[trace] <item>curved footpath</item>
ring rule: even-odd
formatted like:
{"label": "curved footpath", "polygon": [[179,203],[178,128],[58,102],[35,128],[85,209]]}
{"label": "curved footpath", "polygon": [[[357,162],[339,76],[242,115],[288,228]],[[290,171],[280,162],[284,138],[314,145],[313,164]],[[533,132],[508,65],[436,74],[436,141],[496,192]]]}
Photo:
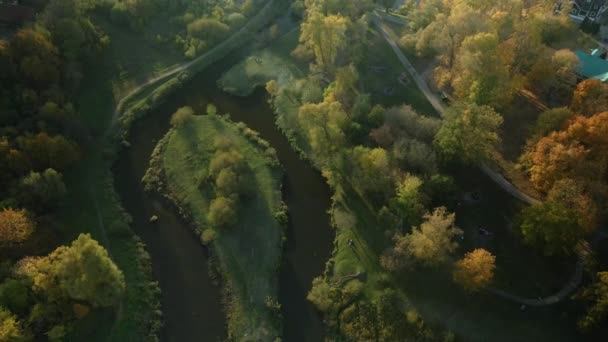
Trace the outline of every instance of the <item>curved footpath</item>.
{"label": "curved footpath", "polygon": [[[372,20],[387,41],[406,70],[414,80],[418,87],[438,113],[443,117],[445,112],[445,107],[441,101],[435,93],[431,91],[426,81],[416,70],[401,50],[395,41],[393,31],[389,28],[381,21],[387,17],[375,11],[373,15]],[[582,282],[584,266],[584,259],[585,255],[580,255],[576,265],[575,270],[570,280],[556,293],[548,297],[535,299],[518,296],[498,289],[488,289],[489,292],[515,302],[526,305],[535,306],[542,306],[554,304],[559,302],[571,294]],[[479,167],[483,173],[490,178],[505,191],[519,200],[530,205],[535,205],[543,202],[530,196],[524,193],[503,177],[503,175],[482,163]]]}
{"label": "curved footpath", "polygon": [[133,89],[119,100],[116,106],[109,126],[106,132],[106,135],[110,133],[123,111],[123,108],[126,103],[146,88],[160,81],[164,80],[181,72],[188,71],[199,64],[210,64],[222,58],[235,48],[239,47],[241,40],[249,34],[257,31],[256,26],[262,26],[265,24],[264,19],[272,11],[273,7],[278,6],[282,0],[269,0],[254,18],[253,18],[240,29],[229,37],[228,39],[217,45],[207,52],[191,61],[168,69],[159,75],[148,80]]}

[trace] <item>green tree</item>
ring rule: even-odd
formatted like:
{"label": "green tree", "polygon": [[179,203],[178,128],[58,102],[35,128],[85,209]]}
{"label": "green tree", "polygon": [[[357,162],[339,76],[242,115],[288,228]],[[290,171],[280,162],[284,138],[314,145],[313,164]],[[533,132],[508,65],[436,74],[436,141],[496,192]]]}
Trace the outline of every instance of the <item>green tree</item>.
{"label": "green tree", "polygon": [[201,18],[189,24],[187,28],[188,34],[193,37],[200,39],[204,41],[208,44],[213,45],[219,42],[225,38],[230,31],[230,27],[216,19],[210,18]]}
{"label": "green tree", "polygon": [[58,49],[53,44],[50,40],[48,33],[41,30],[27,29],[22,29],[14,35],[11,46],[12,56],[14,60],[19,61],[19,70],[29,85],[43,88],[51,85],[59,81],[60,73],[60,62]]}
{"label": "green tree", "polygon": [[337,309],[340,303],[338,294],[338,290],[334,288],[326,281],[322,277],[318,277],[313,280],[312,287],[310,291],[307,296],[307,299],[314,304],[317,309],[322,312],[327,313],[331,312]]}
{"label": "green tree", "polygon": [[455,214],[447,212],[446,207],[438,207],[431,213],[424,215],[424,222],[418,227],[414,227],[411,233],[401,236],[397,236],[395,249],[398,254],[403,256],[410,257],[424,265],[429,266],[435,266],[443,263],[447,261],[450,254],[457,250],[458,244],[455,239],[463,234],[463,231],[458,228],[455,224]]}
{"label": "green tree", "polygon": [[552,132],[562,130],[566,124],[567,120],[573,116],[572,112],[566,107],[559,108],[555,108],[549,109],[540,114],[536,122],[534,129],[535,134],[540,137],[545,136]]}
{"label": "green tree", "polygon": [[500,140],[497,131],[503,121],[502,117],[494,111],[491,107],[485,106],[481,106],[474,104],[458,103],[447,110],[441,127],[436,135],[435,142],[442,153],[451,158],[459,158],[466,162],[472,163],[482,161],[488,158],[495,146]]}
{"label": "green tree", "polygon": [[347,43],[346,34],[347,28],[349,21],[348,19],[338,15],[323,15],[319,10],[310,10],[301,26],[300,42],[313,52],[317,63],[323,70],[331,72],[335,66],[336,59],[341,50],[345,48]]}
{"label": "green tree", "polygon": [[59,135],[51,136],[44,132],[33,135],[29,135],[18,138],[18,144],[23,152],[28,156],[32,165],[35,170],[43,170],[48,168],[52,168],[59,171],[63,171],[65,169],[79,158],[79,150],[76,144],[67,139],[63,136]]}
{"label": "green tree", "polygon": [[29,336],[15,315],[14,315],[4,308],[0,307],[0,341],[16,341],[16,342],[29,340]]}
{"label": "green tree", "polygon": [[41,173],[32,171],[30,174],[23,178],[21,182],[20,195],[23,202],[29,207],[41,212],[54,208],[60,205],[67,192],[62,175],[53,169],[47,169]]}
{"label": "green tree", "polygon": [[407,174],[404,178],[397,186],[395,203],[404,220],[406,225],[415,225],[419,224],[425,209],[425,204],[426,200],[422,191],[423,181],[418,177]]}
{"label": "green tree", "polygon": [[305,103],[299,108],[298,117],[298,122],[303,129],[306,137],[312,148],[315,157],[326,162],[340,149],[344,146],[346,138],[345,139],[344,130],[348,121],[342,106],[339,102],[331,102],[325,101],[317,104],[313,103]]}
{"label": "green tree", "polygon": [[352,151],[352,168],[350,172],[350,180],[354,187],[362,194],[385,197],[391,191],[391,187],[394,185],[392,171],[388,154],[383,148],[375,148],[371,149],[363,146],[356,146]]}
{"label": "green tree", "polygon": [[4,281],[0,286],[0,307],[5,307],[9,310],[20,315],[25,315],[31,304],[33,299],[27,286],[21,281],[10,278]]}
{"label": "green tree", "polygon": [[510,69],[512,63],[511,54],[506,54],[496,34],[488,33],[479,33],[465,38],[457,54],[454,68],[452,72],[452,85],[457,96],[462,99],[467,99],[480,105],[489,105],[495,107],[502,106],[510,102],[517,86],[511,76]]}
{"label": "green tree", "polygon": [[45,257],[24,259],[20,262],[17,268],[17,274],[25,276],[32,281],[34,291],[45,294],[50,301],[69,299],[86,302],[95,307],[106,307],[116,304],[120,299],[125,290],[125,282],[123,274],[114,263],[104,248],[88,234],[82,234],[69,246],[61,246]]}
{"label": "green tree", "polygon": [[589,330],[600,325],[608,316],[608,272],[605,271],[596,273],[596,278],[592,285],[586,288],[582,292],[582,298],[588,300],[591,304],[584,317],[579,320],[578,325],[584,330]]}
{"label": "green tree", "polygon": [[576,211],[561,204],[549,201],[541,204],[531,206],[526,208],[521,212],[519,220],[519,226],[523,234],[524,242],[542,249],[546,255],[564,254],[570,254],[579,240],[583,237],[584,229],[579,225],[580,220]]}

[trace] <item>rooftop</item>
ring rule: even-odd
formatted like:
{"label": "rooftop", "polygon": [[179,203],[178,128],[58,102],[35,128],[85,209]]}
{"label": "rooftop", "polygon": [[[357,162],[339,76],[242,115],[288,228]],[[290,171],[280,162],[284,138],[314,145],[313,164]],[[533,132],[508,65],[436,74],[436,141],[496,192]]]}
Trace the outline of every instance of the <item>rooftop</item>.
{"label": "rooftop", "polygon": [[608,82],[608,61],[602,58],[598,50],[594,50],[591,54],[580,50],[574,52],[578,57],[581,62],[581,65],[579,69],[579,74],[584,77],[597,79],[603,82]]}

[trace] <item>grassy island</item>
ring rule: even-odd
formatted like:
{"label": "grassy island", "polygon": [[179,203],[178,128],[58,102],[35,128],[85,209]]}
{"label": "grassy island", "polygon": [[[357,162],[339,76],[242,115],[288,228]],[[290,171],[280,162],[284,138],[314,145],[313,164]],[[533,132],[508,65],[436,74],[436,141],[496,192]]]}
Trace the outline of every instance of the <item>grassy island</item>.
{"label": "grassy island", "polygon": [[277,277],[281,256],[283,236],[282,224],[287,221],[281,194],[282,172],[274,150],[253,131],[242,124],[235,124],[225,117],[213,115],[195,116],[190,108],[184,107],[175,113],[172,120],[173,127],[159,143],[153,154],[150,167],[144,179],[147,188],[161,192],[179,207],[182,214],[190,221],[203,242],[209,245],[220,269],[227,293],[228,338],[236,340],[273,340],[281,335],[280,308],[277,298],[278,283]]}

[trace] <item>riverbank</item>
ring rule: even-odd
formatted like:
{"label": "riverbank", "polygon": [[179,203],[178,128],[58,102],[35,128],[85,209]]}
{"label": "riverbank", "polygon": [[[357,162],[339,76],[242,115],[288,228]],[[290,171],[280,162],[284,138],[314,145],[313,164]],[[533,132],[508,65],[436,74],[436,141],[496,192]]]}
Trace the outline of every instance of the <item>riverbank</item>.
{"label": "riverbank", "polygon": [[[242,124],[235,124],[222,117],[208,115],[192,117],[178,127],[172,128],[158,144],[151,159],[150,167],[143,180],[147,188],[160,192],[174,203],[192,224],[202,241],[210,245],[221,272],[227,297],[228,339],[246,341],[273,340],[281,336],[280,305],[278,301],[278,289],[277,276],[281,258],[284,225],[287,217],[281,197],[281,186],[282,172],[273,149],[253,131]],[[218,192],[229,191],[241,191],[233,197],[222,193],[230,200],[238,201],[238,205],[226,215],[237,214],[234,221],[219,228],[212,208],[219,197]],[[239,166],[227,165],[229,158],[242,158]],[[225,167],[214,177],[213,170],[221,165]],[[227,174],[235,175],[239,180],[227,181]],[[233,182],[245,182],[248,184],[237,184]],[[224,218],[231,221],[233,217]]]}
{"label": "riverbank", "polygon": [[[519,307],[486,293],[478,294],[474,299],[453,283],[448,267],[437,270],[422,269],[395,275],[388,273],[380,267],[379,257],[393,243],[385,231],[390,231],[378,213],[380,209],[352,189],[348,182],[340,182],[334,186],[333,204],[330,212],[336,232],[333,252],[322,278],[317,280],[309,298],[326,309],[325,322],[330,324],[331,334],[343,334],[348,327],[358,326],[366,319],[362,313],[382,309],[379,305],[388,299],[400,305],[394,314],[406,312],[409,320],[402,325],[413,335],[436,333],[438,338],[447,329],[468,340],[509,340],[517,336],[535,339],[549,336],[555,340],[567,340],[576,336],[575,327],[567,325],[568,319],[559,315],[560,308],[531,310],[523,315]],[[497,283],[508,288],[520,288],[528,293],[551,294],[554,286],[562,286],[561,273],[543,266],[545,260],[523,246],[511,228],[510,218],[516,211],[510,207],[519,204],[474,170],[462,170],[463,175],[455,175],[463,193],[480,192],[485,197],[478,203],[450,209],[457,212],[458,222],[465,231],[466,238],[459,253],[482,246],[498,252]],[[322,165],[320,161],[315,161],[305,137],[294,129],[300,103],[296,88],[304,83],[292,69],[297,63],[290,55],[290,49],[271,47],[263,51],[257,51],[226,73],[219,84],[226,90],[238,94],[245,93],[278,75],[277,83],[269,87],[274,96],[272,102],[276,115],[276,124],[290,139],[290,143],[316,166]],[[497,237],[493,239],[478,238],[477,228],[481,225],[491,228]],[[423,112],[431,106],[427,102],[425,106],[414,103],[416,110]],[[504,336],[496,336],[496,331],[505,331]],[[274,64],[275,69],[263,67]],[[547,281],[539,283],[538,276]]]}
{"label": "riverbank", "polygon": [[[113,49],[109,54],[103,56],[103,61],[109,68],[96,68],[83,79],[82,91],[78,96],[77,105],[89,130],[94,137],[86,147],[85,158],[75,167],[65,174],[66,184],[70,190],[65,206],[60,215],[60,222],[66,237],[71,238],[81,232],[88,232],[105,246],[118,266],[124,272],[127,288],[124,300],[116,311],[107,311],[96,313],[77,323],[71,338],[75,340],[104,341],[108,340],[133,341],[158,339],[161,323],[160,291],[157,280],[159,270],[156,266],[152,276],[151,257],[141,240],[131,231],[132,218],[126,213],[114,188],[115,181],[111,169],[122,146],[119,142],[126,138],[134,118],[122,121],[120,125],[116,125],[117,113],[130,110],[131,104],[125,100],[141,93],[136,88],[120,87],[119,92],[114,86],[117,77],[121,84],[129,84],[123,78],[125,70],[116,73],[106,72],[116,67],[112,62],[118,55],[129,56],[130,65],[138,65],[133,56],[148,58],[146,53],[132,54],[130,50]],[[193,63],[189,77],[202,70],[238,47],[284,9],[284,0],[271,1],[244,29],[235,33],[228,44],[221,45]],[[150,97],[146,95],[159,94],[154,87],[164,81],[163,72],[158,69],[171,68],[180,60],[171,57],[154,64],[154,75],[161,78],[152,84],[146,83],[146,94],[137,98],[146,102],[145,109],[150,110],[163,101],[162,96]],[[154,55],[169,56],[155,47],[146,47],[146,51],[154,51]],[[133,38],[127,36],[116,39],[122,47]],[[145,79],[151,75],[133,74],[133,80]],[[162,87],[164,97],[176,87]],[[125,104],[116,110],[112,101]],[[145,113],[139,106],[138,118]],[[185,289],[168,289],[172,291],[184,291]],[[155,261],[161,257],[151,256]]]}

